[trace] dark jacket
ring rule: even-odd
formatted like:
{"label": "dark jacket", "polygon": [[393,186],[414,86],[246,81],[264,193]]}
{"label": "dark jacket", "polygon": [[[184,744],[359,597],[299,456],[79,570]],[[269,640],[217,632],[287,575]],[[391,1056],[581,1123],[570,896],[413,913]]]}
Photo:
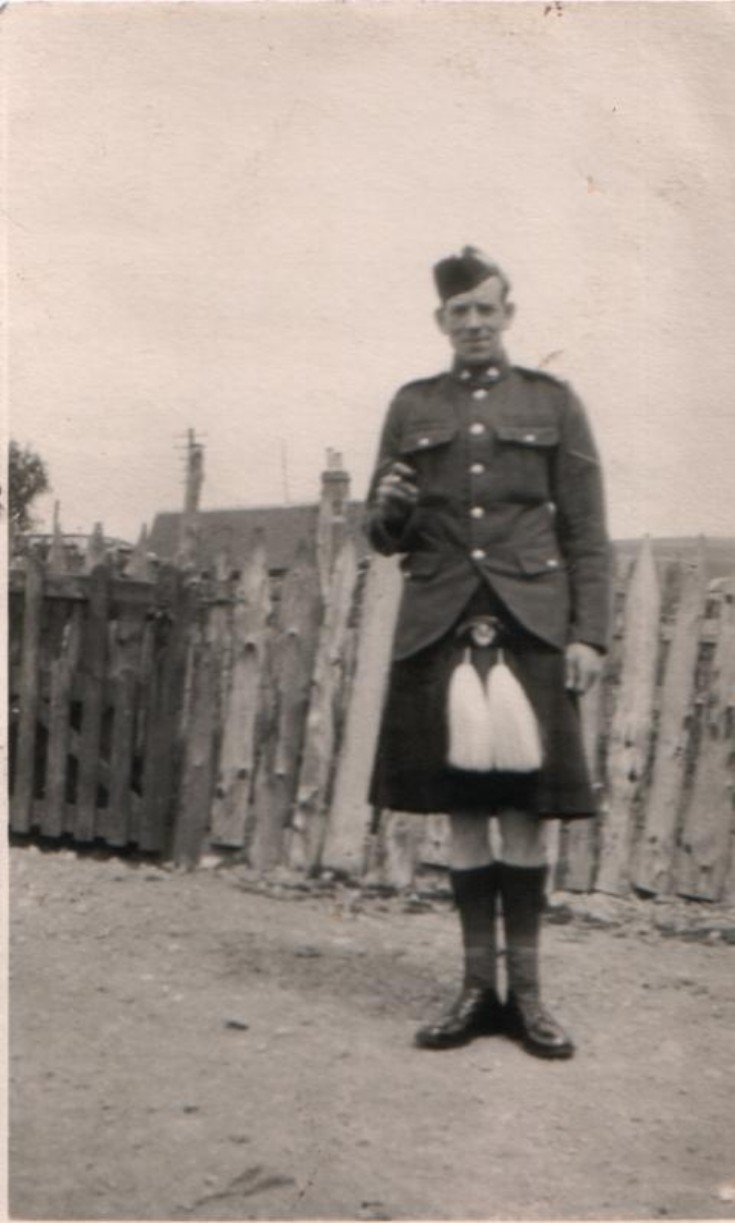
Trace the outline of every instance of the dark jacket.
{"label": "dark jacket", "polygon": [[[388,411],[368,500],[367,532],[375,549],[384,554],[404,553],[402,566],[406,579],[394,640],[394,658],[408,658],[441,636],[452,626],[482,581],[486,581],[518,620],[535,635],[559,649],[575,639],[604,650],[609,635],[610,565],[599,460],[584,408],[567,385],[544,373],[501,365],[494,381],[481,384],[468,372],[453,371],[406,385],[398,392]],[[416,508],[387,516],[373,501],[378,481],[397,460],[415,469],[420,496]]]}

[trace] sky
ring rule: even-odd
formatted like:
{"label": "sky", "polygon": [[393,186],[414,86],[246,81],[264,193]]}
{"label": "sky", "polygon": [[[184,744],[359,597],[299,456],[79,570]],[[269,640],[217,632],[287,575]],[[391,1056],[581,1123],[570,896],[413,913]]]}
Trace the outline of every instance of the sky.
{"label": "sky", "polygon": [[100,521],[108,534],[135,541],[143,523],[183,503],[183,439],[191,427],[206,445],[202,508],[315,501],[328,447],[342,452],[356,498],[364,495],[386,406],[398,385],[445,369],[450,357],[435,324],[431,266],[469,242],[497,257],[511,278],[518,315],[507,339],[510,358],[570,380],[587,405],[604,461],[613,536],[735,534],[735,429],[733,425],[735,278],[730,232],[735,208],[735,5],[667,2],[627,4],[443,3],[13,4],[5,11],[8,327],[7,395],[11,436],[36,448],[47,463],[54,491],[37,505],[46,526],[57,498],[64,530],[85,532]]}

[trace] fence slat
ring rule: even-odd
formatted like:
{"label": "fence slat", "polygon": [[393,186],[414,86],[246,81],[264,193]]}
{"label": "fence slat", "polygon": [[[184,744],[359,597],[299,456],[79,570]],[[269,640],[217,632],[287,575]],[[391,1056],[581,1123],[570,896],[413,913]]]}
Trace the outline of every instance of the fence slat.
{"label": "fence slat", "polygon": [[733,772],[733,753],[735,746],[735,598],[729,594],[722,601],[720,634],[715,653],[712,676],[691,797],[684,821],[681,852],[677,874],[677,892],[687,897],[710,900],[720,899],[727,879],[732,838],[734,777]]}
{"label": "fence slat", "polygon": [[634,872],[634,884],[642,890],[655,894],[669,891],[674,861],[675,840],[685,777],[686,754],[695,673],[706,594],[703,550],[701,546],[696,563],[683,572],[680,594],[661,693],[661,711],[657,733],[655,757],[651,785],[647,801],[645,829],[639,846]]}
{"label": "fence slat", "polygon": [[243,572],[235,593],[236,601],[232,623],[234,653],[231,683],[225,717],[217,785],[212,814],[211,840],[215,844],[231,847],[243,847],[245,841],[256,755],[256,730],[267,627],[271,606],[268,569],[263,537],[256,542],[254,551]]}
{"label": "fence slat", "polygon": [[285,829],[290,817],[298,779],[298,765],[303,742],[322,605],[319,576],[314,561],[302,547],[284,581],[278,620],[278,632],[273,643],[273,662],[277,692],[277,719],[272,750],[263,757],[256,784],[255,799],[256,826],[251,851],[251,862],[258,870],[267,870],[282,862],[285,850]]}
{"label": "fence slat", "polygon": [[[91,841],[95,835],[97,797],[102,741],[102,722],[104,707],[108,636],[109,574],[105,564],[99,564],[91,572],[89,586],[89,611],[81,662],[83,694],[79,760],[79,780],[74,831],[75,840]],[[94,554],[90,541],[90,556]]]}
{"label": "fence slat", "polygon": [[343,683],[348,626],[358,573],[356,548],[353,540],[347,539],[341,546],[335,563],[323,622],[319,636],[313,672],[304,746],[289,844],[289,859],[291,867],[312,872],[319,867],[326,828],[326,806],[328,802],[330,783],[335,765],[337,701]]}
{"label": "fence slat", "polygon": [[197,864],[208,826],[214,778],[214,740],[218,692],[217,643],[212,636],[207,613],[210,609],[203,605],[199,611],[192,648],[191,686],[178,810],[173,842],[173,857],[175,865],[190,868]]}
{"label": "fence slat", "polygon": [[343,750],[338,764],[323,857],[324,866],[358,874],[363,868],[372,809],[366,800],[390,659],[392,639],[402,584],[400,572],[394,559],[375,557],[371,562],[365,592],[354,687],[347,716]]}
{"label": "fence slat", "polygon": [[150,670],[143,697],[144,705],[143,725],[145,730],[142,785],[143,795],[136,840],[143,851],[153,852],[168,848],[168,818],[172,804],[175,772],[180,766],[182,755],[177,733],[183,698],[188,643],[194,620],[195,595],[181,573],[168,565],[160,572],[157,593],[160,608],[154,627]]}
{"label": "fence slat", "polygon": [[112,741],[110,756],[110,783],[108,808],[100,816],[100,834],[109,845],[124,846],[133,839],[131,823],[133,800],[131,791],[138,682],[138,669],[145,621],[132,609],[126,609],[117,622],[114,645],[115,651],[111,676],[111,691],[113,707]]}
{"label": "fence slat", "polygon": [[15,781],[11,805],[11,829],[19,833],[28,833],[32,825],[39,694],[40,648],[41,625],[43,606],[43,570],[36,560],[30,557],[26,559],[23,627],[20,680],[20,705],[15,766]]}
{"label": "fence slat", "polygon": [[633,827],[632,806],[639,793],[646,767],[652,727],[652,716],[659,638],[660,592],[650,540],[645,539],[629,583],[625,612],[625,630],[622,671],[616,709],[613,716],[608,757],[608,806],[602,830],[602,854],[596,885],[598,890],[615,894],[627,892],[629,884],[629,863]]}
{"label": "fence slat", "polygon": [[51,837],[60,837],[64,831],[66,810],[67,774],[72,734],[70,723],[71,710],[70,706],[72,681],[78,667],[82,636],[82,606],[78,604],[70,606],[70,615],[56,657],[51,661],[50,676],[49,724],[45,809],[41,827],[42,834]]}

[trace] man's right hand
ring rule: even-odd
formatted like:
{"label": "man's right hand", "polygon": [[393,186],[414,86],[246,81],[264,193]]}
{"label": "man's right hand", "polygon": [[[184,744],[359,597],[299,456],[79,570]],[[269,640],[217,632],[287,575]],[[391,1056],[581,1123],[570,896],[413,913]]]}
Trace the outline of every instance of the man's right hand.
{"label": "man's right hand", "polygon": [[415,471],[405,463],[395,462],[378,483],[375,494],[375,502],[379,509],[387,516],[394,517],[405,515],[416,505],[419,495],[417,486],[413,481],[416,475]]}

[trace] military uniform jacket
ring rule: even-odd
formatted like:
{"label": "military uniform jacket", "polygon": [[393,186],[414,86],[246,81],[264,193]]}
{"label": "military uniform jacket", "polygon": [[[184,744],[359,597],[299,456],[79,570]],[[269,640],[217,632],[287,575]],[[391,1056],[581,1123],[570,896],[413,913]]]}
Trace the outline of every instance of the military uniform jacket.
{"label": "military uniform jacket", "polygon": [[[501,364],[479,380],[472,372],[456,370],[405,385],[392,401],[382,433],[377,462],[368,497],[367,531],[373,547],[382,554],[403,554],[401,565],[406,578],[394,640],[394,658],[410,657],[449,631],[480,584],[486,582],[522,625],[545,642],[562,650],[569,641],[581,641],[604,650],[608,639],[610,600],[610,564],[599,459],[585,411],[569,386],[543,373]],[[407,512],[377,508],[374,498],[378,482],[396,460],[413,467],[420,495],[416,506]]]}

